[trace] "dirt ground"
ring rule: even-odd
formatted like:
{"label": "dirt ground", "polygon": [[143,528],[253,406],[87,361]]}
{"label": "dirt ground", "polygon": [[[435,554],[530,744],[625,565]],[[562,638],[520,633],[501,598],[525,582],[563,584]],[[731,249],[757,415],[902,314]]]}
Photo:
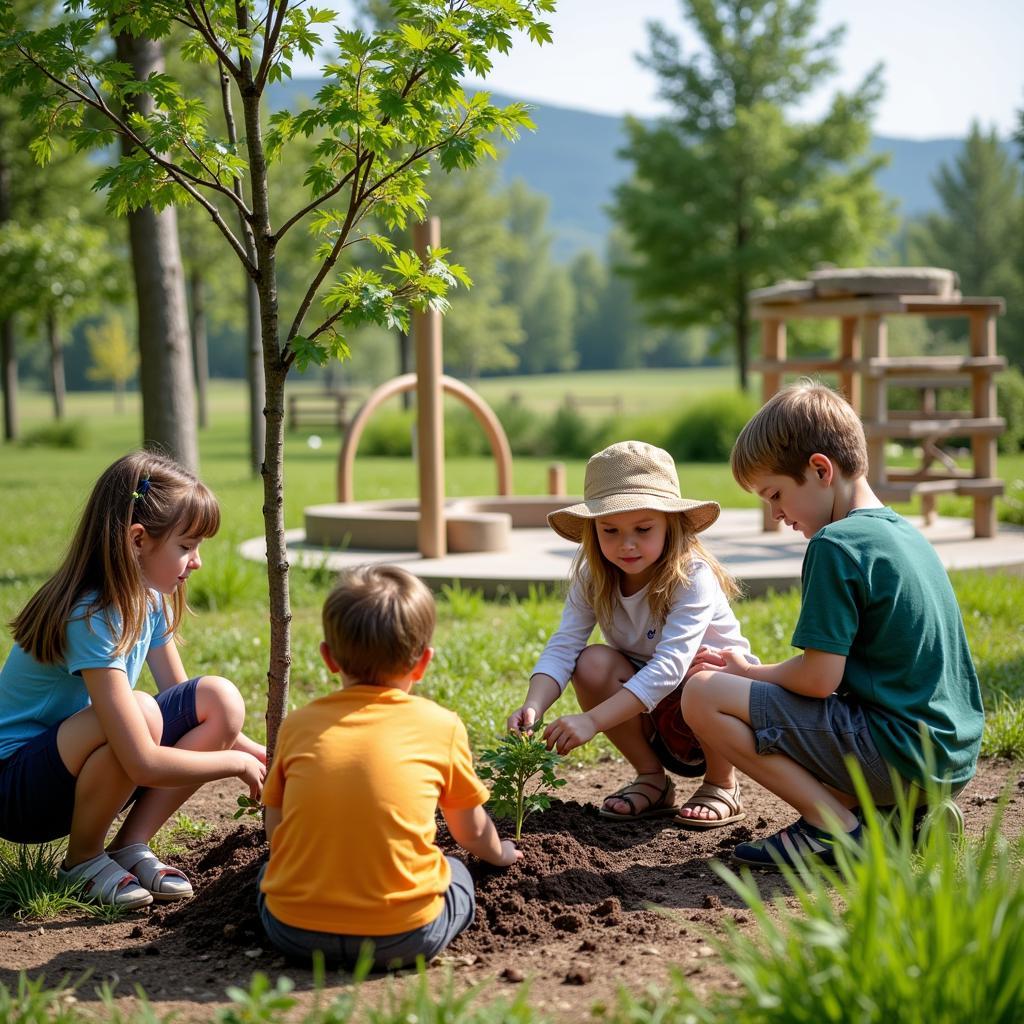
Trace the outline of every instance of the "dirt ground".
{"label": "dirt ground", "polygon": [[[745,782],[746,821],[704,833],[685,831],[662,820],[622,824],[598,817],[600,796],[628,780],[627,765],[607,763],[575,772],[550,811],[527,818],[521,845],[526,858],[504,873],[472,860],[469,865],[477,883],[477,917],[474,927],[459,937],[442,958],[461,986],[489,982],[489,994],[507,995],[528,980],[531,1003],[559,1020],[577,1020],[597,1002],[610,1002],[621,985],[637,991],[666,981],[668,965],[679,963],[695,990],[720,989],[736,984],[706,939],[723,933],[725,920],[750,924],[743,905],[709,868],[710,860],[727,857],[736,842],[777,829],[792,819],[792,811],[752,782]],[[215,834],[176,862],[188,871],[197,891],[194,899],[176,908],[146,909],[109,925],[80,917],[41,923],[0,918],[0,981],[12,986],[21,970],[46,977],[49,987],[88,976],[76,991],[80,1004],[95,1002],[98,984],[107,979],[129,1007],[136,984],[142,986],[160,1013],[171,1011],[183,1022],[211,1020],[229,985],[247,986],[253,970],[290,976],[303,1003],[311,999],[312,972],[288,965],[267,946],[255,916],[255,874],[266,853],[261,830],[254,822],[234,822],[236,788],[223,783],[206,787],[184,807],[190,817],[215,824]],[[1014,785],[1002,830],[1015,836],[1024,831],[1024,776],[1020,765],[988,760],[960,799],[971,834],[985,829],[1003,785]],[[382,996],[389,980],[376,978],[365,983],[362,996],[370,1004]],[[325,996],[330,999],[350,982],[346,974],[328,974]],[[763,886],[772,886],[774,875],[762,874]]]}

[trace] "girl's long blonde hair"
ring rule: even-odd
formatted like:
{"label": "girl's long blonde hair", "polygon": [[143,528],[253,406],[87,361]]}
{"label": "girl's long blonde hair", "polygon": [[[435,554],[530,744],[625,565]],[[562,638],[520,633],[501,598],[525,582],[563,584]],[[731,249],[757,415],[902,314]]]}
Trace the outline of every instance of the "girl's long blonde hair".
{"label": "girl's long blonde hair", "polygon": [[[220,514],[216,498],[198,479],[169,458],[151,452],[139,451],[126,455],[109,467],[96,482],[61,566],[35,594],[10,624],[15,642],[39,662],[52,665],[63,659],[66,625],[76,603],[90,590],[96,593],[84,614],[110,613],[110,626],[116,631],[114,653],[123,654],[137,642],[149,610],[149,593],[129,534],[130,526],[139,522],[150,538],[160,542],[176,530],[196,539],[213,536],[219,528]],[[161,596],[168,621],[168,633],[175,636],[186,607],[184,585],[178,587],[169,602]]]}
{"label": "girl's long blonde hair", "polygon": [[[714,573],[726,597],[730,599],[741,593],[736,581],[704,546],[688,525],[684,513],[666,513],[667,525],[664,548],[648,586],[647,599],[653,618],[662,626],[666,620],[676,587],[690,583],[694,558],[706,562]],[[620,583],[624,573],[606,559],[600,549],[596,520],[588,519],[584,522],[580,547],[573,562],[570,579],[581,586],[601,628],[606,634],[620,600]]]}

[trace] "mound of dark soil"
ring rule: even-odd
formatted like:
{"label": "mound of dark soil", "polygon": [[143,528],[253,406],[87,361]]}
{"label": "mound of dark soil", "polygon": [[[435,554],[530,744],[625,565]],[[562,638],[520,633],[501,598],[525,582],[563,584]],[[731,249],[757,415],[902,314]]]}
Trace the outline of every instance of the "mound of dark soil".
{"label": "mound of dark soil", "polygon": [[[554,801],[549,811],[527,818],[519,845],[525,859],[508,870],[496,869],[470,856],[466,859],[477,888],[476,924],[456,940],[450,951],[453,955],[483,957],[574,936],[595,947],[627,924],[633,941],[680,934],[680,922],[657,909],[686,910],[691,921],[701,920],[703,911],[733,902],[729,893],[707,869],[706,856],[752,835],[746,825],[714,833],[694,834],[666,826],[664,820],[612,824],[587,803]],[[255,909],[257,873],[268,853],[261,829],[249,822],[208,840],[181,863],[197,884],[197,897],[180,907],[152,913],[151,923],[163,932],[186,936],[191,949],[215,955],[264,942]],[[459,853],[439,818],[438,843],[446,853]],[[501,832],[510,835],[508,823],[501,823]]]}

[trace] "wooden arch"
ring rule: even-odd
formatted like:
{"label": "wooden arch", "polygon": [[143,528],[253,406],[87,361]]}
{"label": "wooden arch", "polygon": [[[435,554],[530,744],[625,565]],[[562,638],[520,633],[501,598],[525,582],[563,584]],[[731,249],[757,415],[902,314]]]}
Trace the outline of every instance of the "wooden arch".
{"label": "wooden arch", "polygon": [[[377,388],[357,411],[346,434],[339,456],[337,476],[337,501],[346,503],[354,501],[354,463],[357,447],[369,418],[380,405],[397,394],[415,390],[417,386],[417,374],[409,373],[394,378]],[[441,390],[460,400],[470,408],[486,433],[498,471],[497,494],[509,497],[512,493],[512,456],[507,436],[497,416],[486,402],[470,387],[453,377],[442,375],[440,379]]]}

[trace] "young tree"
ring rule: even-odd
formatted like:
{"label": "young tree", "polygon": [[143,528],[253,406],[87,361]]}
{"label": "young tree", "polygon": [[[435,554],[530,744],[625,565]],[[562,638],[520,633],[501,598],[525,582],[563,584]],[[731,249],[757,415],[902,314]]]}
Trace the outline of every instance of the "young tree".
{"label": "young tree", "polygon": [[962,149],[951,165],[941,165],[933,180],[942,208],[910,227],[908,246],[913,261],[952,268],[958,273],[964,295],[1000,295],[1007,299],[1007,316],[1000,332],[1001,347],[1018,364],[1024,363],[1024,197],[1021,191],[1021,172],[994,130],[986,133],[975,122]]}
{"label": "young tree", "polygon": [[139,356],[137,349],[130,340],[121,315],[113,315],[100,324],[86,328],[86,337],[92,364],[87,371],[88,379],[111,383],[113,387],[115,412],[122,413],[124,406],[124,394],[127,383],[132,380],[138,370]]}
{"label": "young tree", "polygon": [[11,316],[16,311],[30,327],[44,336],[48,347],[54,418],[60,421],[65,415],[64,329],[69,319],[87,314],[106,298],[114,299],[121,293],[120,266],[108,257],[109,241],[105,232],[82,222],[77,210],[70,208],[60,217],[45,219],[26,227],[11,221],[0,225],[0,264],[4,269],[4,287],[0,293],[0,318]]}
{"label": "young tree", "polygon": [[728,325],[735,336],[740,386],[746,388],[751,333],[746,298],[748,290],[786,276],[801,276],[817,261],[851,262],[865,260],[889,226],[889,210],[872,177],[884,159],[865,157],[871,114],[881,95],[880,68],[873,70],[853,93],[836,95],[822,120],[798,123],[787,118],[790,110],[834,71],[833,54],[843,29],[813,39],[818,0],[681,0],[681,7],[701,38],[703,50],[684,56],[679,41],[660,25],[650,26],[651,54],[642,62],[658,76],[661,96],[672,104],[672,113],[651,126],[630,118],[625,156],[634,164],[632,180],[618,188],[614,214],[631,237],[635,257],[623,269],[637,281],[637,293],[652,322],[680,327]]}
{"label": "young tree", "polygon": [[[84,156],[70,153],[66,145],[59,148],[44,172],[36,166],[29,149],[34,133],[32,126],[20,117],[18,95],[0,95],[0,225],[15,224],[26,228],[47,217],[60,214],[69,204],[85,209],[81,186],[88,172]],[[0,376],[3,382],[4,438],[9,441],[16,440],[19,432],[17,410],[18,368],[16,317],[11,313],[0,316]],[[18,18],[38,28],[49,23],[55,3],[51,0],[4,0],[3,10],[16,14]]]}
{"label": "young tree", "polygon": [[[428,197],[424,176],[432,154],[446,171],[469,166],[495,151],[489,137],[496,131],[510,138],[530,122],[523,104],[495,107],[484,93],[467,98],[458,81],[465,73],[487,74],[493,50],[509,50],[513,30],[525,30],[536,43],[551,38],[541,14],[554,9],[554,0],[396,0],[397,28],[374,33],[336,28],[333,39],[338,56],[323,69],[324,84],[308,109],[264,117],[266,85],[288,75],[295,54],[314,56],[336,13],[283,0],[156,0],[142,5],[130,0],[68,0],[66,17],[43,33],[25,29],[8,3],[0,8],[0,89],[24,91],[23,113],[34,116],[40,132],[34,151],[45,160],[55,133],[66,133],[78,148],[108,147],[117,137],[131,144],[115,166],[99,175],[111,210],[122,215],[150,204],[157,212],[190,200],[203,207],[258,288],[265,381],[266,437],[263,473],[271,631],[267,723],[271,750],[286,709],[291,655],[287,549],[284,537],[284,384],[290,368],[325,363],[346,353],[345,327],[370,320],[388,328],[408,324],[409,304],[444,309],[446,292],[465,272],[445,260],[446,250],[429,252],[424,261],[362,228],[368,214],[392,228],[423,214]],[[96,43],[108,25],[112,35],[172,42],[186,58],[214,63],[232,79],[241,98],[238,146],[231,146],[205,108],[169,74],[157,72],[140,81],[123,62],[102,55]],[[304,222],[320,236],[306,291],[295,310],[279,310],[277,256],[283,238]],[[308,200],[295,211],[275,208],[267,167],[293,140],[314,136],[319,138],[305,176]],[[392,257],[382,273],[355,267],[336,273],[342,253],[364,239]],[[222,214],[214,198],[236,211],[245,231]],[[140,94],[151,99],[151,109],[124,110]]]}

